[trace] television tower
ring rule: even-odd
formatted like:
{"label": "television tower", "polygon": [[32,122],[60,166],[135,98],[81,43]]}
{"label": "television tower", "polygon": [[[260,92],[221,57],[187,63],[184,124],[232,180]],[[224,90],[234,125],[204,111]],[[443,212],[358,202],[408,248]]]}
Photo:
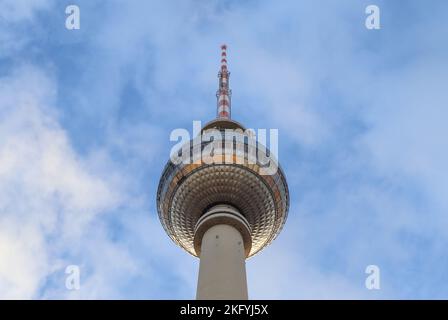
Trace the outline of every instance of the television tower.
{"label": "television tower", "polygon": [[[244,127],[239,123],[231,119],[231,91],[228,86],[230,73],[227,68],[227,46],[221,45],[221,67],[218,75],[219,85],[217,92],[217,118],[207,123],[201,130],[201,137],[196,137],[177,153],[184,159],[191,157],[197,161],[168,162],[163,171],[157,191],[157,207],[160,220],[169,237],[178,245],[192,255],[200,258],[197,292],[196,299],[248,299],[245,260],[259,252],[274,240],[281,230],[286,220],[289,207],[289,195],[287,183],[283,171],[267,149],[259,143],[252,144]],[[267,158],[275,162],[277,170],[271,174],[263,174],[263,167]],[[217,133],[222,140],[204,139],[210,133],[216,137]],[[250,156],[251,146],[255,151],[256,159]],[[233,136],[227,136],[228,129],[232,129]],[[209,154],[203,155],[206,149],[212,150]]]}

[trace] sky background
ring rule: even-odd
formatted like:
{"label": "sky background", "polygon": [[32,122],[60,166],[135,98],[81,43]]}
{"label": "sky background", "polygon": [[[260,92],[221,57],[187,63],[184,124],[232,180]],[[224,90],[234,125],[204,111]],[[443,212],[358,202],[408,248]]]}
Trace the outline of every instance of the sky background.
{"label": "sky background", "polygon": [[[234,119],[252,128],[279,128],[279,158],[289,183],[291,202],[288,220],[280,236],[258,255],[246,261],[250,299],[348,299],[448,299],[448,87],[447,1],[350,0],[330,1],[236,1],[0,0],[0,298],[61,299],[194,299],[199,262],[171,242],[157,219],[156,192],[159,178],[174,143],[169,141],[169,133],[176,128],[192,129],[192,120],[205,122],[215,117],[220,45],[227,42]],[[65,29],[65,7],[71,3],[81,7],[81,30]],[[78,264],[81,271],[81,288],[77,292],[65,289],[65,267]],[[370,4],[377,4],[381,11],[381,30],[367,30],[365,8]],[[367,290],[365,268],[372,263],[381,268],[381,290]]]}

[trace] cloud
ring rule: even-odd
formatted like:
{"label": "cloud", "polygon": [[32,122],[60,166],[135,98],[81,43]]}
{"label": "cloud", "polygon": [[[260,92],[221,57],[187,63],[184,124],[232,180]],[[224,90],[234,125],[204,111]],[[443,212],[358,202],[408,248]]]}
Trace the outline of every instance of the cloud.
{"label": "cloud", "polygon": [[27,45],[32,39],[31,32],[23,32],[33,28],[36,13],[51,9],[54,0],[3,0],[0,4],[0,46],[2,49],[0,53],[0,58],[8,57],[12,54],[18,51]]}
{"label": "cloud", "polygon": [[[52,250],[60,250],[65,246],[75,245],[85,234],[88,227],[99,214],[117,206],[121,200],[121,195],[110,180],[91,171],[89,161],[78,156],[71,146],[66,134],[57,121],[57,114],[51,103],[55,100],[56,88],[52,79],[39,69],[31,66],[22,66],[9,75],[0,79],[0,115],[0,225],[1,231],[0,266],[1,298],[31,298],[35,296],[44,279],[54,270],[55,262],[58,258]],[[57,243],[51,243],[53,238]]]}
{"label": "cloud", "polygon": [[48,9],[53,1],[51,0],[3,0],[0,14],[0,18],[4,21],[9,22],[20,22],[20,21],[32,19],[36,11],[41,10]]}
{"label": "cloud", "polygon": [[[134,292],[149,288],[144,294],[159,298],[158,290],[167,285],[158,277],[161,262],[174,265],[171,271],[165,273],[179,278],[178,283],[186,282],[183,288],[172,289],[171,293],[192,291],[193,283],[188,284],[194,261],[185,256],[189,263],[180,266],[171,261],[170,250],[176,250],[164,234],[155,213],[150,215],[147,208],[148,199],[142,199],[141,192],[135,189],[139,184],[131,181],[135,173],[122,171],[132,170],[133,165],[120,167],[111,159],[110,151],[117,148],[124,148],[122,140],[115,141],[90,153],[82,155],[74,149],[66,132],[60,125],[61,109],[56,108],[58,89],[52,75],[33,65],[22,65],[0,79],[0,179],[0,297],[8,299],[15,298],[80,298],[84,299],[125,297],[129,283],[135,283]],[[81,291],[68,291],[65,287],[65,268],[73,263],[81,268]],[[152,153],[139,142],[129,148],[137,148],[136,154],[146,156]]]}

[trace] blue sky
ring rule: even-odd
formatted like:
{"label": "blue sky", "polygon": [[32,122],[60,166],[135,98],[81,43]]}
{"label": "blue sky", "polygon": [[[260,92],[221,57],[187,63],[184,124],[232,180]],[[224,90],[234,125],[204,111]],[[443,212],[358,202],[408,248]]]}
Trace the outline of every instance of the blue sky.
{"label": "blue sky", "polygon": [[[227,42],[233,97],[232,117],[252,128],[279,128],[279,158],[289,183],[291,203],[287,225],[273,244],[247,262],[250,297],[267,299],[352,298],[359,299],[448,298],[448,150],[446,140],[448,55],[446,1],[251,1],[111,1],[0,0],[0,298],[83,298],[191,299],[195,296],[198,261],[173,244],[165,234],[157,218],[155,203],[157,183],[172,146],[168,136],[173,128],[192,128],[192,120],[208,121],[215,116],[219,45]],[[65,267],[73,264],[81,267],[81,288],[77,292],[65,289]],[[367,290],[364,286],[366,265],[377,264],[381,271],[381,290]],[[81,30],[65,29],[65,7],[71,3],[81,7]],[[381,30],[366,30],[364,9],[370,4],[377,4],[381,11]]]}

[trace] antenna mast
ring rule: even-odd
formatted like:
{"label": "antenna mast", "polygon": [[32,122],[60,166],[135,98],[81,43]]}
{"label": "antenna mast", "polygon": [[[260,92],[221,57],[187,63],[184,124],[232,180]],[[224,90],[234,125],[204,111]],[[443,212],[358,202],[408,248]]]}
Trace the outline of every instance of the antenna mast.
{"label": "antenna mast", "polygon": [[231,119],[231,91],[229,88],[229,79],[230,73],[227,68],[227,47],[224,43],[221,47],[221,65],[220,70],[218,74],[219,82],[219,86],[218,90],[216,94],[217,98],[217,118],[222,118]]}

